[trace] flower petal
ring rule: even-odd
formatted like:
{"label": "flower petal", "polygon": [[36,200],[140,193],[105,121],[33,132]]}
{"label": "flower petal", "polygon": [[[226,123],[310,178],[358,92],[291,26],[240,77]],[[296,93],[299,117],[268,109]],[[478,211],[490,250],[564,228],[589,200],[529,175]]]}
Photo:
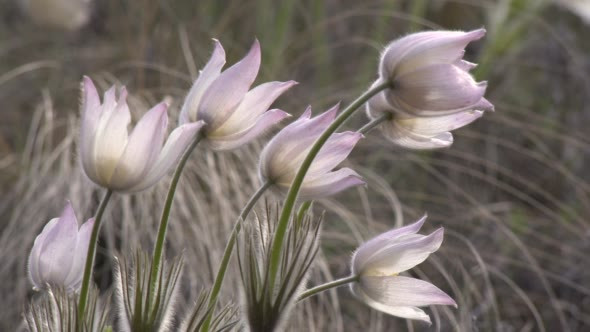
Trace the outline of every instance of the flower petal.
{"label": "flower petal", "polygon": [[428,282],[418,279],[400,276],[362,276],[359,284],[366,295],[374,300],[387,306],[400,307],[416,307],[434,305],[450,305],[457,306],[454,300],[448,295],[437,287]]}
{"label": "flower petal", "polygon": [[[420,110],[420,115],[428,115],[429,110],[433,115],[439,115],[445,112],[455,112],[459,109],[474,106],[482,99],[486,89],[486,82],[476,83],[472,77],[467,73],[455,66],[446,64],[440,64],[421,68],[398,77],[394,82],[394,87],[391,92],[387,94],[388,99],[393,106],[406,104],[412,108]],[[398,107],[402,109],[408,109],[404,107]]]}
{"label": "flower petal", "polygon": [[254,81],[258,72],[260,64],[260,46],[257,39],[253,44],[248,54],[240,61],[221,73],[217,79],[213,81],[202,97],[201,103],[197,111],[197,119],[205,121],[207,127],[207,131],[214,131],[219,127],[230,117],[246,94]]}
{"label": "flower petal", "polygon": [[91,218],[81,226],[78,231],[76,244],[74,254],[73,252],[72,264],[69,272],[64,282],[70,289],[72,291],[78,290],[80,288],[83,276],[91,234],[95,219]]}
{"label": "flower petal", "polygon": [[298,82],[293,81],[286,82],[270,82],[259,85],[247,93],[237,108],[226,121],[217,129],[209,134],[208,137],[215,136],[225,136],[238,133],[252,127],[258,120],[259,116],[266,112],[272,103],[283,93]]}
{"label": "flower petal", "polygon": [[44,247],[45,239],[49,233],[51,233],[53,228],[58,224],[59,218],[54,218],[49,221],[44,227],[41,233],[35,238],[34,242],[33,247],[29,255],[28,268],[30,278],[33,284],[35,289],[40,289],[44,287],[41,277],[41,267],[39,262],[41,254],[42,247]]}
{"label": "flower petal", "polygon": [[203,126],[205,122],[199,121],[194,123],[188,123],[180,126],[173,130],[169,136],[157,159],[149,171],[138,184],[133,187],[125,191],[129,192],[135,192],[143,190],[151,186],[161,179],[178,161],[191,142],[196,136],[198,132]]}
{"label": "flower petal", "polygon": [[200,73],[197,79],[192,86],[185,100],[181,110],[179,118],[180,124],[197,121],[197,111],[201,102],[202,97],[213,81],[219,77],[221,70],[225,64],[225,52],[218,40],[214,39],[213,40],[215,44],[214,50],[210,59]]}
{"label": "flower petal", "polygon": [[[340,192],[351,187],[366,184],[356,172],[349,168],[343,168],[336,171],[327,173],[315,178],[306,177],[301,188],[300,195],[300,200],[313,200],[323,198]],[[286,187],[290,186],[290,183],[286,185]],[[284,182],[282,185],[285,186]]]}
{"label": "flower petal", "polygon": [[336,133],[331,136],[318,153],[310,167],[307,174],[311,177],[317,174],[323,174],[333,169],[345,160],[359,140],[364,137],[361,133],[348,131],[350,132]]}
{"label": "flower petal", "polygon": [[[123,153],[127,144],[128,138],[128,132],[127,128],[131,119],[129,109],[126,102],[127,93],[124,87],[121,89],[118,102],[114,103],[114,91],[112,87],[105,95],[105,100],[103,104],[103,109],[95,136],[93,151],[93,163],[96,169],[97,178],[92,180],[104,186],[108,187],[112,176],[120,157]],[[86,173],[89,177],[92,173]]]}
{"label": "flower petal", "polygon": [[439,229],[427,236],[419,235],[414,235],[405,239],[403,237],[399,238],[378,250],[374,251],[374,253],[363,260],[358,267],[358,271],[364,275],[393,275],[407,270],[423,262],[432,253],[438,250],[442,244],[444,232],[443,227]]}
{"label": "flower petal", "polygon": [[397,117],[394,121],[400,126],[412,132],[422,135],[436,135],[454,130],[464,126],[474,121],[483,115],[483,111],[476,110],[474,111],[467,111],[435,117],[421,117],[409,118]]}
{"label": "flower petal", "polygon": [[352,286],[353,293],[362,301],[374,309],[395,316],[408,319],[419,320],[426,322],[431,325],[430,317],[422,310],[416,307],[402,306],[390,306],[379,302],[368,296],[361,288],[357,283]]}
{"label": "flower petal", "polygon": [[469,32],[455,31],[430,31],[412,34],[397,40],[387,46],[381,58],[380,69],[381,76],[390,78],[410,72],[420,67],[444,63],[451,64],[461,59],[464,53],[465,47],[471,42],[479,39],[484,36],[486,31],[483,28]]}
{"label": "flower petal", "polygon": [[397,228],[381,234],[369,240],[361,245],[355,252],[352,259],[352,270],[355,275],[359,274],[364,264],[372,255],[388,245],[390,243],[394,243],[402,236],[411,234],[415,234],[420,230],[427,218],[426,213],[424,216],[412,224]]}
{"label": "flower petal", "polygon": [[255,123],[248,128],[244,129],[240,132],[233,133],[233,134],[221,137],[208,137],[207,142],[212,149],[220,151],[234,149],[251,141],[282,120],[290,116],[289,114],[281,110],[273,109],[264,113],[257,118]]}
{"label": "flower petal", "polygon": [[168,106],[164,103],[161,103],[155,106],[142,117],[135,127],[130,136],[126,147],[118,162],[110,182],[111,188],[120,189],[132,187],[144,177],[159,156],[165,135],[168,119],[166,111]]}
{"label": "flower petal", "polygon": [[405,148],[418,150],[443,148],[451,146],[453,142],[453,135],[449,132],[445,132],[435,135],[430,136],[417,134],[406,129],[398,125],[394,122],[386,123],[381,125],[384,136],[389,139],[392,143]]}

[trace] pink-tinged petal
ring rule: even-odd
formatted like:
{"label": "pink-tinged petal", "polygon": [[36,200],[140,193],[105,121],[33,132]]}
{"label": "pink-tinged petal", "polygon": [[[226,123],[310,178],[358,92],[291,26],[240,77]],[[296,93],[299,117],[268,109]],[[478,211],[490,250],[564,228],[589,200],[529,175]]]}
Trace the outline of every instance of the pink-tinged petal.
{"label": "pink-tinged petal", "polygon": [[136,185],[126,190],[126,192],[135,192],[143,190],[153,185],[161,179],[178,161],[187,148],[195,138],[199,130],[204,126],[204,122],[198,121],[199,122],[183,124],[172,131],[162,149],[159,156],[145,177]]}
{"label": "pink-tinged petal", "polygon": [[425,281],[413,278],[398,276],[362,276],[359,283],[361,288],[367,296],[387,306],[398,307],[416,307],[434,305],[448,305],[457,306],[454,300],[448,295],[437,287],[430,283]]}
{"label": "pink-tinged petal", "polygon": [[[130,112],[126,102],[127,92],[123,87],[120,92],[119,99],[111,109],[106,108],[109,91],[105,95],[105,102],[103,105],[103,112],[95,135],[93,163],[96,170],[97,178],[92,180],[97,183],[108,188],[111,178],[119,160],[125,149],[128,139],[128,132],[127,128],[131,119]],[[86,174],[90,177],[90,172]]]}
{"label": "pink-tinged petal", "polygon": [[163,102],[154,107],[143,116],[137,124],[130,136],[126,147],[117,164],[111,180],[111,187],[117,189],[122,189],[134,186],[136,183],[141,181],[153,165],[160,154],[166,131],[168,119],[167,114],[167,105]]}
{"label": "pink-tinged petal", "polygon": [[99,96],[95,86],[91,79],[85,75],[82,84],[82,96],[81,119],[81,123],[79,147],[80,160],[86,173],[92,173],[88,176],[92,178],[97,178],[96,170],[93,166],[93,149],[95,136],[100,116],[102,109]]}
{"label": "pink-tinged petal", "polygon": [[352,289],[353,293],[362,301],[374,309],[397,317],[416,320],[420,320],[425,322],[431,324],[430,317],[422,310],[416,307],[402,306],[390,306],[377,301],[366,294],[361,288],[358,284],[353,284]]}
{"label": "pink-tinged petal", "polygon": [[236,109],[238,105],[248,91],[251,85],[254,81],[258,72],[260,64],[260,46],[257,39],[252,46],[248,54],[240,61],[221,73],[217,79],[212,83],[202,97],[201,103],[197,111],[197,119],[205,121],[207,131],[214,131],[228,119]]}
{"label": "pink-tinged petal", "polygon": [[281,110],[275,109],[268,111],[257,117],[256,122],[248,128],[242,129],[242,131],[225,136],[219,136],[209,137],[207,140],[208,145],[214,150],[221,151],[234,149],[248,143],[264,133],[272,126],[290,116],[289,114]]}
{"label": "pink-tinged petal", "polygon": [[397,78],[394,83],[394,87],[388,97],[391,104],[395,106],[397,101],[400,104],[406,104],[413,108],[421,110],[420,114],[429,115],[424,112],[429,111],[434,114],[444,114],[445,111],[450,112],[456,112],[456,110],[472,106],[476,104],[482,99],[486,89],[486,82],[476,83],[469,74],[452,65],[443,64],[441,65],[434,65],[418,69]]}
{"label": "pink-tinged petal", "polygon": [[375,251],[372,255],[366,257],[363,261],[359,261],[358,270],[362,275],[390,275],[397,274],[410,269],[426,260],[430,254],[438,250],[443,242],[444,229],[440,228],[428,236],[418,235],[407,235],[400,238],[385,245],[380,249]]}
{"label": "pink-tinged petal", "polygon": [[453,135],[449,132],[445,132],[430,136],[417,134],[406,129],[398,125],[394,122],[381,124],[383,135],[393,143],[401,147],[411,149],[419,150],[445,148],[451,146],[453,142]]}
{"label": "pink-tinged petal", "polygon": [[406,235],[415,234],[420,230],[426,220],[427,216],[426,214],[415,222],[411,224],[385,232],[369,240],[361,245],[355,252],[352,259],[352,270],[355,275],[359,274],[363,266],[373,254],[379,251],[390,243],[394,243],[401,237]]}
{"label": "pink-tinged petal", "polygon": [[81,226],[78,231],[76,244],[72,259],[72,264],[69,272],[65,280],[65,285],[68,285],[71,291],[75,291],[80,288],[83,276],[87,255],[91,234],[95,219],[91,218]]}
{"label": "pink-tinged petal", "polygon": [[398,125],[410,131],[420,135],[430,136],[439,134],[457,129],[469,124],[479,118],[483,115],[483,111],[479,111],[468,111],[434,117],[423,117],[409,118],[405,119],[400,117],[394,120]]}
{"label": "pink-tinged petal", "polygon": [[313,200],[322,198],[333,195],[354,186],[365,185],[365,183],[357,173],[351,169],[347,168],[343,168],[336,171],[327,173],[315,178],[310,179],[306,177],[301,188],[300,195],[301,200]]}
{"label": "pink-tinged petal", "polygon": [[454,31],[432,31],[412,34],[397,40],[387,46],[382,56],[380,66],[380,73],[382,77],[390,77],[390,78],[410,72],[418,68],[435,64],[451,64],[457,61],[463,57],[465,47],[471,42],[482,38],[485,34],[485,29],[480,29],[468,32]]}
{"label": "pink-tinged petal", "polygon": [[483,98],[475,105],[473,107],[474,110],[493,111],[492,112],[495,110],[494,105],[490,103],[487,99]]}
{"label": "pink-tinged petal", "polygon": [[247,93],[237,108],[227,120],[217,129],[207,136],[226,136],[239,133],[251,128],[258,120],[261,115],[266,112],[273,102],[283,93],[298,82],[293,81],[286,82],[270,82],[259,85]]}
{"label": "pink-tinged petal", "polygon": [[29,256],[28,265],[29,276],[33,284],[35,289],[41,289],[45,287],[41,278],[41,274],[40,257],[42,253],[42,249],[45,243],[45,239],[49,233],[52,233],[52,229],[58,224],[59,218],[54,218],[49,221],[44,227],[40,234],[35,238],[33,246]]}
{"label": "pink-tinged petal", "polygon": [[343,161],[345,160],[360,139],[364,137],[363,135],[357,132],[350,132],[337,133],[333,134],[324,145],[319,152],[308,171],[308,176],[314,176],[314,174],[323,174],[333,169]]}
{"label": "pink-tinged petal", "polygon": [[468,72],[477,67],[477,64],[473,63],[463,60],[458,60],[453,64],[462,70]]}
{"label": "pink-tinged petal", "polygon": [[186,98],[183,106],[181,110],[179,119],[181,124],[197,121],[197,112],[203,96],[206,91],[214,80],[218,78],[225,63],[225,52],[218,40],[213,39],[215,45],[214,50],[210,59],[203,69],[200,72],[199,76],[192,86]]}
{"label": "pink-tinged petal", "polygon": [[60,285],[64,285],[65,275],[64,271],[69,271],[72,264],[71,257],[75,248],[78,225],[73,209],[70,203],[68,202],[57,222],[50,230],[47,234],[41,247],[39,262],[39,274],[42,280]]}

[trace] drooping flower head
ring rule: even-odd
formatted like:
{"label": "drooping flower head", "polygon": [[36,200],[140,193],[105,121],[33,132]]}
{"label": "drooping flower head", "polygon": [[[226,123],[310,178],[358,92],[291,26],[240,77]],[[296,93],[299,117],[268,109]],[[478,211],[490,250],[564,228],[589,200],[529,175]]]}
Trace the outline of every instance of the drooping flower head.
{"label": "drooping flower head", "polygon": [[153,185],[173,167],[199,130],[203,126],[202,122],[191,123],[180,126],[173,130],[164,144],[168,120],[166,104],[160,103],[147,112],[139,121],[129,136],[128,129],[131,117],[129,109],[126,101],[127,93],[124,87],[120,89],[117,99],[114,85],[105,94],[102,104],[92,80],[84,76],[83,86],[82,123],[79,146],[79,150],[81,161],[85,174],[94,182],[103,187],[122,192],[135,192],[143,190]]}
{"label": "drooping flower head", "polygon": [[[311,119],[311,108],[307,109],[301,117],[281,130],[266,146],[262,151],[259,172],[262,181],[270,181],[276,188],[285,189],[289,188],[300,166],[310,150],[313,144],[334,119],[338,111],[338,105]],[[364,184],[364,182],[356,172],[349,168],[342,168],[336,171],[331,171],[346,158],[359,140],[363,137],[361,133],[351,132],[336,133],[331,136],[315,158],[304,179],[300,193],[301,199],[306,200],[322,198],[339,192],[353,186]]]}
{"label": "drooping flower head", "polygon": [[412,34],[394,41],[386,47],[382,55],[379,67],[380,80],[384,82],[389,81],[392,87],[383,92],[388,102],[396,112],[414,116],[435,116],[473,110],[490,110],[494,107],[483,97],[488,83],[484,82],[477,83],[468,72],[476,65],[462,59],[467,45],[471,42],[480,39],[485,35],[485,29],[481,29],[468,32],[454,31],[431,31]]}
{"label": "drooping flower head", "polygon": [[396,316],[404,318],[421,320],[430,323],[430,317],[418,307],[433,305],[456,305],[455,301],[440,289],[428,282],[413,278],[398,275],[400,273],[410,269],[426,260],[430,254],[438,250],[443,240],[443,228],[439,229],[427,236],[417,234],[425,221],[425,216],[413,224],[386,232],[366,242],[359,247],[352,258],[352,274],[359,277],[359,281],[352,284],[351,289],[358,298],[374,309]]}
{"label": "drooping flower head", "polygon": [[78,223],[73,209],[70,203],[68,202],[59,218],[51,219],[36,238],[29,256],[28,266],[29,276],[35,289],[45,289],[49,286],[59,287],[71,292],[77,291],[81,285],[90,237],[94,219],[90,219],[78,229]]}
{"label": "drooping flower head", "polygon": [[[388,102],[384,94],[378,94],[371,99],[367,104],[367,114],[370,119],[376,119],[384,114],[389,114],[390,118],[381,124],[380,128],[385,137],[395,144],[402,147],[412,149],[431,149],[447,147],[453,143],[453,137],[451,131],[469,124],[482,116],[484,112],[481,110],[469,110],[437,116],[415,116],[397,112]],[[373,86],[380,84],[380,81],[376,81]]]}
{"label": "drooping flower head", "polygon": [[205,141],[213,150],[227,150],[236,148],[249,142],[290,114],[277,109],[268,110],[271,104],[285,91],[297,83],[293,81],[283,82],[269,82],[261,84],[250,90],[259,70],[260,64],[260,45],[256,39],[249,52],[243,59],[224,71],[220,72],[225,63],[225,54],[223,46],[215,39],[215,48],[209,61],[201,71],[186,98],[180,114],[180,123],[188,123],[201,120],[205,122],[203,133],[205,137]]}

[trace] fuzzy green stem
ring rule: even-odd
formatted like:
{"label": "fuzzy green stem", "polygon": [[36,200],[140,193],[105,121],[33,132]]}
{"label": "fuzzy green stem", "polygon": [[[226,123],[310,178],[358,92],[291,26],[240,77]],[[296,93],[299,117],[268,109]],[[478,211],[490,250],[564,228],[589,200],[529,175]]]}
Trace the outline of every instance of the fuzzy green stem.
{"label": "fuzzy green stem", "polygon": [[381,91],[391,86],[391,82],[385,82],[368,90],[349,105],[330,125],[315,142],[300,167],[291,185],[283,206],[272,244],[269,271],[269,285],[274,288],[280,262],[282,247],[289,220],[305,176],[314,159],[328,139],[351,115],[372,97]]}
{"label": "fuzzy green stem", "polygon": [[356,275],[351,276],[332,281],[315,287],[305,291],[299,297],[298,302],[324,291],[354,282],[358,282],[360,277]]}
{"label": "fuzzy green stem", "polygon": [[246,218],[256,203],[263,194],[273,183],[269,181],[262,184],[260,188],[253,195],[242,210],[235,224],[229,239],[228,239],[222,260],[219,267],[209,298],[208,307],[210,308],[210,312],[207,318],[204,322],[201,331],[208,331],[209,329],[214,312],[214,308],[216,304],[227,269],[229,262],[231,258],[237,237],[240,233],[243,220]]}
{"label": "fuzzy green stem", "polygon": [[389,112],[384,112],[383,114],[369,122],[358,130],[356,131],[359,133],[363,134],[363,135],[367,133],[376,127],[383,122],[390,120],[393,118],[393,114]]}
{"label": "fuzzy green stem", "polygon": [[171,208],[178,183],[183,170],[191,154],[203,137],[203,136],[199,131],[196,135],[191,144],[185,151],[176,167],[172,180],[170,184],[165,203],[162,213],[158,231],[156,243],[154,248],[150,278],[149,293],[149,299],[148,306],[151,302],[152,298],[155,294],[155,289],[157,282],[157,277],[162,263],[161,261],[163,253],[165,239]]}
{"label": "fuzzy green stem", "polygon": [[78,305],[78,316],[79,322],[85,321],[83,320],[88,298],[88,294],[93,268],[96,251],[96,247],[100,230],[101,222],[105,209],[113,192],[111,189],[107,189],[101,201],[97,211],[95,217],[88,248],[83,278]]}

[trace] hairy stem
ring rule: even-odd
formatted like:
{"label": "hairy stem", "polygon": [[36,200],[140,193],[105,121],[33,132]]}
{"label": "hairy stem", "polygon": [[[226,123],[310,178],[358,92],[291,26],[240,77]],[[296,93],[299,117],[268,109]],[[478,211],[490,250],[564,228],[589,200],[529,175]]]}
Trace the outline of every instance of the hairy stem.
{"label": "hairy stem", "polygon": [[298,301],[300,301],[324,291],[354,282],[358,282],[359,276],[354,275],[351,276],[332,281],[315,287],[307,290],[300,295]]}
{"label": "hairy stem", "polygon": [[230,259],[232,255],[236,240],[241,230],[242,222],[248,215],[256,203],[263,194],[272,184],[272,182],[264,182],[261,186],[250,199],[242,210],[235,224],[229,239],[228,239],[222,260],[218,269],[217,275],[210,294],[209,297],[208,307],[210,308],[210,312],[207,318],[203,324],[202,331],[208,331],[215,310],[214,310],[218,297],[227,269]]}
{"label": "hairy stem", "polygon": [[269,272],[270,282],[271,287],[274,287],[280,262],[282,247],[289,220],[305,176],[314,159],[328,139],[346,120],[366,102],[372,97],[381,91],[391,86],[391,82],[385,82],[370,89],[363,94],[349,105],[332,123],[315,142],[300,167],[291,185],[283,206],[283,208],[278,223],[275,235],[272,242]]}
{"label": "hairy stem", "polygon": [[172,180],[170,184],[165,203],[162,213],[158,231],[156,243],[154,248],[150,278],[148,308],[155,293],[155,289],[157,281],[157,277],[162,264],[161,260],[162,258],[165,239],[171,208],[178,183],[183,170],[191,154],[203,137],[199,131],[196,135],[191,144],[183,154],[175,170]]}
{"label": "hairy stem", "polygon": [[83,322],[84,315],[88,299],[88,294],[93,268],[98,238],[100,230],[101,222],[105,209],[113,192],[111,189],[107,189],[101,201],[96,213],[89,244],[87,254],[83,278],[78,305],[78,316],[79,322]]}
{"label": "hairy stem", "polygon": [[358,130],[356,131],[359,133],[363,134],[363,135],[367,133],[376,127],[383,122],[390,120],[393,118],[393,114],[389,112],[384,112],[383,114],[369,122]]}

